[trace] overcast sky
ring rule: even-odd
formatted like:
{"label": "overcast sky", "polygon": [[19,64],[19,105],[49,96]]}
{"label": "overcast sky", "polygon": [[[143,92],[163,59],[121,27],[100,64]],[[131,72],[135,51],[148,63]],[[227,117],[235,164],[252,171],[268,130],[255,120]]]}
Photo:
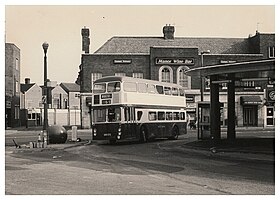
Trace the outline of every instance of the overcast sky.
{"label": "overcast sky", "polygon": [[49,43],[48,56],[48,78],[53,81],[62,82],[75,82],[78,74],[81,57],[81,29],[85,26],[90,29],[90,36],[91,42],[90,49],[90,53],[94,52],[113,36],[162,36],[162,27],[166,24],[171,24],[175,26],[175,37],[241,37],[246,38],[250,34],[254,35],[257,28],[260,33],[275,33],[275,13],[274,6],[177,6],[80,6],[33,6],[31,5],[19,6],[14,5],[10,6],[5,5],[5,41],[8,43],[13,43],[21,49],[21,83],[27,77],[37,84],[43,84],[43,53],[42,44],[45,40]]}

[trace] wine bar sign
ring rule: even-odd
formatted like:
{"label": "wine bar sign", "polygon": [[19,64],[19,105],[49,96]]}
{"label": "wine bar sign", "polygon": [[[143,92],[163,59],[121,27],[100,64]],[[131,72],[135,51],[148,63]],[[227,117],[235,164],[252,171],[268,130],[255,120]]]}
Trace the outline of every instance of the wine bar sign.
{"label": "wine bar sign", "polygon": [[155,60],[155,64],[160,65],[164,64],[173,65],[194,65],[194,59],[192,58],[156,58]]}

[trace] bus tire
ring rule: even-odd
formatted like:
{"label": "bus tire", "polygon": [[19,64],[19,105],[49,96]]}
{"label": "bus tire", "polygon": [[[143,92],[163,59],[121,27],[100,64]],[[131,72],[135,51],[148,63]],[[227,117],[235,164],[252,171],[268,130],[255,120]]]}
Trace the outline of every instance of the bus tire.
{"label": "bus tire", "polygon": [[172,129],[172,136],[168,139],[177,140],[179,135],[179,130],[177,126],[174,126]]}
{"label": "bus tire", "polygon": [[143,126],[141,126],[140,131],[140,142],[143,143],[144,143],[148,141],[147,138],[147,129]]}

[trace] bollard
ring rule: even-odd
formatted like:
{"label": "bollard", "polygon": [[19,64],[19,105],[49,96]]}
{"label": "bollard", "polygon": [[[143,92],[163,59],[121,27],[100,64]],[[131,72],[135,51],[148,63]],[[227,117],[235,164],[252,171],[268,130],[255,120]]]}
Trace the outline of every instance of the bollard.
{"label": "bollard", "polygon": [[33,148],[33,142],[29,142],[30,149],[31,148]]}
{"label": "bollard", "polygon": [[77,141],[77,126],[72,126],[72,141]]}

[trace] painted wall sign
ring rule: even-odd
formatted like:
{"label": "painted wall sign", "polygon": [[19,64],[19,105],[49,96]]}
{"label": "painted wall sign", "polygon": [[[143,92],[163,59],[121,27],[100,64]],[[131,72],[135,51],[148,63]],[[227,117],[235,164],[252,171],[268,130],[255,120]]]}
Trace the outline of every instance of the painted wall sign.
{"label": "painted wall sign", "polygon": [[132,60],[130,59],[117,59],[113,60],[113,63],[116,64],[128,64],[132,63]]}
{"label": "painted wall sign", "polygon": [[156,58],[155,60],[155,64],[160,65],[164,64],[173,65],[194,65],[194,59],[192,58]]}

